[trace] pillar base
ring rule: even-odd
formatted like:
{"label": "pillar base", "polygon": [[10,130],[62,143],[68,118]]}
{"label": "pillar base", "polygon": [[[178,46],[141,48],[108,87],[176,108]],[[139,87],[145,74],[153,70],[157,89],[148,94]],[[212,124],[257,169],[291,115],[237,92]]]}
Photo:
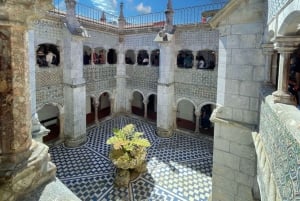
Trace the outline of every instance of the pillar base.
{"label": "pillar base", "polygon": [[65,145],[68,147],[77,147],[83,144],[87,141],[87,137],[86,134],[83,135],[76,138],[68,138],[68,136],[65,140]]}
{"label": "pillar base", "polygon": [[1,178],[0,191],[1,199],[8,201],[14,201],[34,190],[38,187],[47,182],[51,180],[55,179],[56,170],[56,166],[50,161],[50,156],[48,153],[48,147],[45,145],[34,140],[32,140],[32,144],[30,148],[31,156],[26,160],[27,165],[8,178]]}
{"label": "pillar base", "polygon": [[276,91],[272,93],[273,99],[275,104],[276,103],[280,103],[292,105],[295,105],[295,103],[292,99],[292,96],[289,94],[283,91]]}
{"label": "pillar base", "polygon": [[169,128],[171,129],[157,128],[157,135],[160,137],[165,137],[163,138],[171,137],[173,134],[173,129]]}

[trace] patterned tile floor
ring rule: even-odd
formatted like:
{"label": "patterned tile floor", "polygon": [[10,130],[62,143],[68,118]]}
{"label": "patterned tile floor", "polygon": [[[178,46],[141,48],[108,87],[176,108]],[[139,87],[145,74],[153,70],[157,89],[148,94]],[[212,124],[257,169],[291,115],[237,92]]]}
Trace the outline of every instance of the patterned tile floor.
{"label": "patterned tile floor", "polygon": [[[67,148],[62,145],[50,147],[50,151],[52,160],[57,166],[57,177],[81,199],[84,201],[169,201],[207,201],[209,195],[211,191],[212,153],[213,147],[213,143],[211,138],[203,136],[197,136],[176,132],[172,138],[159,138],[155,133],[156,126],[144,121],[125,116],[119,116],[101,123],[99,126],[88,129],[88,141],[82,146],[75,148]],[[112,135],[112,128],[120,128],[130,123],[135,124],[138,131],[144,132],[144,136],[150,141],[152,145],[148,150],[147,160],[148,162],[147,167],[148,171],[140,176],[130,183],[128,188],[118,188],[113,185],[114,179],[115,168],[108,158],[110,146],[106,145],[106,140]]]}

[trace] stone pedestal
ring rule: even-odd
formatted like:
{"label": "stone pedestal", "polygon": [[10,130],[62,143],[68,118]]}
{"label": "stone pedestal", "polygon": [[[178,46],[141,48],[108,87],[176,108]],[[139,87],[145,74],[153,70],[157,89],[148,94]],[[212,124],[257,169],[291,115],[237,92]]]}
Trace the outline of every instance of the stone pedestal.
{"label": "stone pedestal", "polygon": [[74,35],[71,35],[69,31],[65,29],[64,34],[64,45],[65,49],[64,58],[65,65],[64,70],[64,101],[65,115],[64,130],[65,142],[66,146],[73,147],[78,146],[82,144],[86,141],[86,113],[85,109],[86,101],[86,92],[85,81],[83,77],[83,63],[82,59],[83,51],[83,47],[82,43],[83,37]]}

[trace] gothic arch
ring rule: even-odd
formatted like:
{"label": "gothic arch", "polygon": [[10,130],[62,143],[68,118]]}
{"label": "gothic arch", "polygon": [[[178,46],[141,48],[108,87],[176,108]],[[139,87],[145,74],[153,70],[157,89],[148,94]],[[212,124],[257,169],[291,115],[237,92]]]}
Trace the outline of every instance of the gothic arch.
{"label": "gothic arch", "polygon": [[300,15],[300,5],[296,3],[297,1],[294,2],[290,4],[289,5],[290,8],[285,10],[290,10],[290,12],[283,13],[281,14],[279,19],[278,20],[278,27],[279,27],[277,36],[278,35],[281,36],[291,36],[299,34],[299,29],[298,27]]}

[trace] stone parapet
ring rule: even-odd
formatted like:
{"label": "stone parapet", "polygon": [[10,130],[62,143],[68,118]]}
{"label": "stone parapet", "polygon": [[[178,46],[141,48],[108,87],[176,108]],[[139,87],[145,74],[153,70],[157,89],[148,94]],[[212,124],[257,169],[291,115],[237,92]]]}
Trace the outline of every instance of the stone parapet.
{"label": "stone parapet", "polygon": [[276,189],[278,200],[283,200],[290,201],[300,199],[300,181],[299,177],[300,173],[300,165],[299,161],[300,151],[300,112],[295,106],[278,103],[274,103],[270,94],[270,89],[263,88],[261,91],[261,111],[259,129],[259,134],[256,135],[256,148],[257,156],[262,159],[258,166],[258,179],[260,181],[260,186],[262,198],[267,198],[264,200],[270,200],[269,194],[268,192],[269,184],[263,181],[269,181],[265,179],[266,175],[272,175],[274,182],[274,189]]}

